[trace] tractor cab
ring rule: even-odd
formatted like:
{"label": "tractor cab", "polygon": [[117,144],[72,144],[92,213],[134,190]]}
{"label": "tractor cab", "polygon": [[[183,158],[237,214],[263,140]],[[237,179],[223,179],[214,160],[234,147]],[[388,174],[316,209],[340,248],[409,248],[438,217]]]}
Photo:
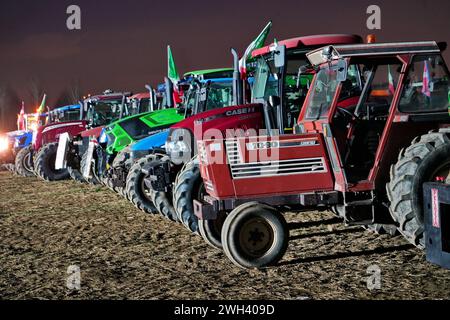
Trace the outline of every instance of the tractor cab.
{"label": "tractor cab", "polygon": [[408,145],[414,137],[440,127],[449,121],[448,110],[449,74],[438,45],[434,42],[417,43],[370,44],[355,46],[331,46],[315,50],[307,55],[316,72],[296,129],[297,133],[321,133],[326,141],[338,189],[349,191],[376,189],[376,185],[383,189],[388,177],[388,165],[398,156],[392,151]]}
{"label": "tractor cab", "polygon": [[274,129],[281,134],[291,132],[293,127],[297,121],[300,110],[309,88],[312,78],[312,71],[307,68],[309,64],[305,54],[324,43],[337,44],[362,43],[361,37],[354,35],[322,35],[320,36],[309,36],[290,39],[253,51],[252,56],[254,60],[253,66],[254,70],[254,79],[251,94],[251,99],[253,103],[261,103],[266,105],[265,116],[266,128],[269,130]]}
{"label": "tractor cab", "polygon": [[127,104],[125,105],[126,113],[130,115],[135,115],[146,112],[153,111],[149,92],[145,93],[139,93],[131,96],[127,98]]}
{"label": "tractor cab", "polygon": [[126,101],[127,97],[131,96],[131,93],[127,92],[112,92],[111,90],[107,90],[101,95],[89,97],[83,101],[83,109],[81,115],[81,117],[89,122],[88,127],[98,127],[103,126],[127,115]]}
{"label": "tractor cab", "polygon": [[204,112],[229,106],[232,104],[233,95],[232,78],[214,78],[206,80],[197,80],[192,82],[186,95],[185,104],[184,108],[186,117]]}

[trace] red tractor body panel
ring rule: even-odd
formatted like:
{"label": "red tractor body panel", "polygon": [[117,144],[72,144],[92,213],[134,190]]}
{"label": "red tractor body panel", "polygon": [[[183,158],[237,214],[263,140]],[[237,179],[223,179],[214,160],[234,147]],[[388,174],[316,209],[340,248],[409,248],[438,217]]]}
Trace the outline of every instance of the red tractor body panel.
{"label": "red tractor body panel", "polygon": [[56,142],[58,141],[59,137],[62,133],[68,133],[72,136],[75,136],[86,129],[87,122],[83,120],[77,121],[70,121],[50,124],[48,125],[42,126],[37,129],[36,136],[33,143],[33,148],[36,152],[43,146],[49,143]]}
{"label": "red tractor body panel", "polygon": [[197,114],[186,119],[172,126],[171,129],[187,129],[192,132],[196,140],[208,139],[224,137],[226,136],[227,130],[246,130],[253,129],[258,130],[263,128],[264,124],[263,125],[262,104],[247,104],[216,109]]}
{"label": "red tractor body panel", "polygon": [[[308,193],[320,191],[332,191],[334,187],[334,179],[326,151],[326,147],[321,134],[303,134],[301,135],[287,135],[272,137],[244,137],[231,140],[210,140],[199,143],[199,154],[202,162],[201,173],[205,182],[205,186],[209,194],[218,199],[224,199],[237,197],[262,197],[266,195],[283,195]],[[220,188],[216,189],[212,187],[220,180]]]}

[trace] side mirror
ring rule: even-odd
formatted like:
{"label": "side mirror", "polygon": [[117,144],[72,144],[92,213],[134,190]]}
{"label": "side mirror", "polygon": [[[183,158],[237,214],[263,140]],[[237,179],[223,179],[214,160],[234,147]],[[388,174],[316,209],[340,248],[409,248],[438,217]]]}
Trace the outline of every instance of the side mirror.
{"label": "side mirror", "polygon": [[276,68],[280,68],[285,66],[285,51],[286,47],[283,45],[278,45],[275,47],[274,54],[274,64]]}
{"label": "side mirror", "polygon": [[344,60],[339,60],[337,64],[337,81],[342,82],[344,82],[347,78],[347,62]]}

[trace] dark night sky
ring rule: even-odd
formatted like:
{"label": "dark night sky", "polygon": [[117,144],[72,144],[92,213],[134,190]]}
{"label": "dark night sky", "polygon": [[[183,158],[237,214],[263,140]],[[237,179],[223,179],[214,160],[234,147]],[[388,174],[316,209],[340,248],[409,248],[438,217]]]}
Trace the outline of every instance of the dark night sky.
{"label": "dark night sky", "polygon": [[[195,69],[227,66],[231,65],[230,47],[235,47],[241,52],[269,20],[273,20],[273,28],[269,40],[321,33],[357,33],[363,35],[374,32],[380,41],[415,40],[450,41],[450,1],[406,1],[327,0],[319,1],[284,0],[270,1],[242,0],[215,1],[211,0],[173,1],[131,0],[127,1],[45,0],[34,1],[16,0],[0,0],[0,83],[7,83],[27,102],[27,88],[30,77],[40,78],[49,97],[50,107],[66,87],[73,81],[79,79],[84,93],[96,93],[107,88],[119,90],[144,91],[144,83],[156,84],[161,81],[166,72],[166,45],[170,43],[180,73]],[[382,31],[373,32],[366,29],[366,8],[371,4],[378,4],[382,10]],[[66,7],[71,4],[80,5],[82,12],[82,31],[70,31],[66,29]],[[448,52],[445,58],[450,61]]]}

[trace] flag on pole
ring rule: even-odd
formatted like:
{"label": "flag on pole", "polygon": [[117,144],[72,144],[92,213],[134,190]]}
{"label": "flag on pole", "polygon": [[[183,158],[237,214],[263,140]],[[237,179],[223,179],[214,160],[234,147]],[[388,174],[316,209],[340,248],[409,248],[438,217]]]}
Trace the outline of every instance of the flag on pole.
{"label": "flag on pole", "polygon": [[428,97],[431,97],[430,82],[430,75],[427,61],[424,61],[423,81],[422,88],[422,93]]}
{"label": "flag on pole", "polygon": [[390,65],[388,65],[388,79],[389,87],[389,91],[393,96],[395,92],[395,88],[394,79],[392,75]]}
{"label": "flag on pole", "polygon": [[269,22],[264,28],[261,32],[249,45],[245,51],[242,57],[239,61],[239,68],[241,73],[243,77],[244,78],[247,71],[246,65],[248,60],[251,59],[251,53],[256,49],[263,47],[272,26],[272,21],[269,21]]}
{"label": "flag on pole", "polygon": [[46,94],[44,93],[42,101],[40,106],[37,111],[38,114],[42,114],[43,113],[45,109],[46,99]]}
{"label": "flag on pole", "polygon": [[18,128],[18,130],[25,130],[25,110],[24,101],[22,101],[22,106],[20,112],[18,116],[17,124]]}
{"label": "flag on pole", "polygon": [[175,85],[180,79],[175,63],[170,46],[168,44],[167,48],[168,60],[168,77],[172,82]]}

